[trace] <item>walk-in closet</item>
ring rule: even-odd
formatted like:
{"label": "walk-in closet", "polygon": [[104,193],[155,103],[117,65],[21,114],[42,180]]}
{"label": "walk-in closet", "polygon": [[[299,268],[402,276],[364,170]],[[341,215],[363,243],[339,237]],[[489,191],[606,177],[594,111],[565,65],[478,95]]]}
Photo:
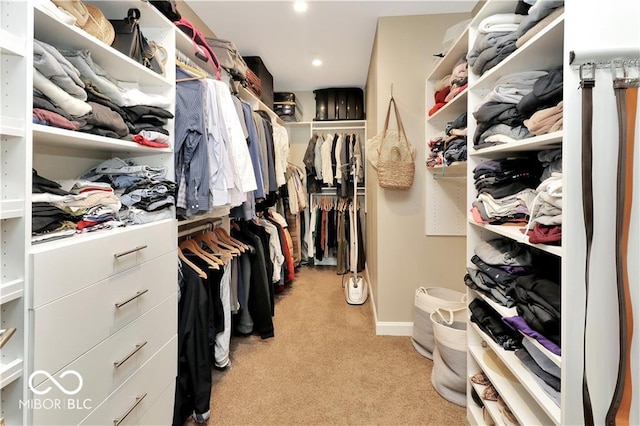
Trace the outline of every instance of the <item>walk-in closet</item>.
{"label": "walk-in closet", "polygon": [[638,92],[640,85],[640,3],[618,0],[605,4],[591,0],[476,0],[449,2],[199,1],[3,0],[0,11],[0,425],[334,425],[338,424],[639,425],[640,171]]}

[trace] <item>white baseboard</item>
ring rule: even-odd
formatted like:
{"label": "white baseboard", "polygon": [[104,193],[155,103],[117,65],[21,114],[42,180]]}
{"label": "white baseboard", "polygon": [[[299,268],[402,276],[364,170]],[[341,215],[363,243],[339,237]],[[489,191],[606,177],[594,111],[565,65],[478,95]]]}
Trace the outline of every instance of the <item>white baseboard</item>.
{"label": "white baseboard", "polygon": [[375,302],[375,297],[374,293],[371,289],[371,282],[367,265],[365,264],[365,271],[366,280],[369,286],[369,296],[376,328],[376,335],[408,336],[413,336],[413,322],[382,322],[378,321],[377,312],[377,306]]}
{"label": "white baseboard", "polygon": [[376,321],[376,335],[406,336],[413,336],[413,322],[382,322]]}

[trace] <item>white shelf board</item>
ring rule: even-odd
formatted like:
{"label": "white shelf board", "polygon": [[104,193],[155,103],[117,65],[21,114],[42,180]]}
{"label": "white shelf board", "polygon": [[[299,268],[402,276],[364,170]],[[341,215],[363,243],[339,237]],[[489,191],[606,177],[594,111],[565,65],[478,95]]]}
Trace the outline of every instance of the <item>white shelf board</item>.
{"label": "white shelf board", "polygon": [[0,305],[7,303],[11,301],[19,298],[23,296],[24,292],[24,279],[17,279],[5,283],[0,286]]}
{"label": "white shelf board", "polygon": [[[485,405],[486,409],[496,425],[501,426],[506,426],[502,418],[499,407],[496,401],[490,401],[482,399],[482,394],[484,390],[487,386],[477,384],[471,381],[471,377],[468,378],[472,386],[483,401]],[[468,404],[474,406],[475,406],[475,402],[469,400]],[[483,423],[485,418],[481,417],[483,421]]]}
{"label": "white shelf board", "polygon": [[482,409],[474,404],[476,403],[472,402],[468,402],[467,409],[467,419],[470,425],[475,426],[482,426],[486,424],[483,418]]}
{"label": "white shelf board", "polygon": [[[121,81],[130,82],[137,82],[146,87],[158,87],[164,90],[173,89],[174,84],[165,77],[153,71],[90,35],[78,27],[67,25],[50,16],[36,5],[34,15],[35,21],[34,26],[35,38],[62,49],[91,50],[91,58],[114,78]],[[153,91],[146,89],[146,92],[153,93]],[[126,15],[126,7],[122,16]]]}
{"label": "white shelf board", "polygon": [[560,147],[563,139],[563,130],[558,131],[517,141],[493,146],[478,150],[473,149],[468,154],[472,156],[485,157],[501,157],[506,153],[532,151],[538,151],[555,147]]}
{"label": "white shelf board", "polygon": [[468,33],[469,29],[468,25],[465,29],[455,41],[452,46],[446,54],[434,67],[432,71],[427,78],[429,80],[439,80],[452,73],[452,71],[457,61],[464,55],[466,56],[468,49]]}
{"label": "white shelf board", "polygon": [[[548,70],[561,67],[563,63],[563,50],[557,46],[562,46],[564,27],[564,14],[563,14],[550,23],[550,24],[529,40],[524,45],[517,49],[503,61],[485,73],[481,76],[470,75],[470,89],[473,90],[477,88],[493,89],[497,80],[501,77],[510,74],[518,72],[537,70]],[[489,2],[492,3],[501,3],[499,2]]]}
{"label": "white shelf board", "polygon": [[485,18],[492,15],[506,13],[515,13],[516,6],[516,2],[506,1],[487,1],[481,9],[477,13],[473,18],[472,22],[470,23],[470,27],[477,28],[480,22]]}
{"label": "white shelf board", "polygon": [[0,219],[8,219],[22,217],[24,214],[24,200],[20,199],[13,199],[11,200],[4,200],[0,201]]}
{"label": "white shelf board", "polygon": [[468,88],[466,88],[450,101],[432,115],[427,117],[427,122],[441,122],[452,121],[467,110],[467,100]]}
{"label": "white shelf board", "polygon": [[178,227],[183,227],[191,224],[200,222],[204,222],[215,219],[222,218],[229,215],[230,211],[230,206],[228,205],[222,206],[214,207],[212,211],[208,213],[204,214],[200,214],[195,216],[188,219],[178,221]]}
{"label": "white shelf board", "polygon": [[34,144],[39,144],[64,147],[80,149],[88,149],[106,152],[120,152],[153,153],[173,153],[172,148],[154,148],[138,144],[137,142],[121,139],[115,139],[97,135],[42,125],[33,124],[33,136]]}
{"label": "white shelf board", "polygon": [[427,167],[428,170],[434,174],[434,177],[441,177],[439,178],[448,177],[457,177],[466,178],[467,161],[461,161],[459,162],[455,162],[448,165],[440,165],[432,167]]}
{"label": "white shelf board", "polygon": [[555,354],[551,352],[541,344],[535,339],[529,336],[523,334],[523,338],[528,340],[545,355],[548,359],[552,361],[556,366],[561,367],[561,356]]}
{"label": "white shelf board", "polygon": [[499,313],[503,317],[512,317],[518,315],[517,311],[515,307],[509,308],[505,306],[499,304],[480,292],[474,291],[475,294],[490,305],[492,309]]}
{"label": "white shelf board", "polygon": [[238,91],[239,97],[244,100],[250,103],[254,109],[264,111],[268,113],[271,118],[284,127],[285,122],[270,108],[259,99],[255,94],[245,87],[239,86]]}
{"label": "white shelf board", "polygon": [[[469,351],[480,367],[485,373],[514,415],[522,425],[546,425],[551,423],[551,420],[542,409],[535,401],[521,383],[512,381],[498,373],[488,366],[484,359],[484,354],[492,350],[475,345],[469,346]],[[558,421],[559,419],[559,407],[558,409]],[[515,360],[520,363],[517,359]]]}
{"label": "white shelf board", "polygon": [[487,230],[511,239],[522,244],[526,244],[527,245],[557,256],[562,256],[562,246],[557,246],[542,244],[534,244],[529,242],[529,237],[525,235],[519,230],[525,228],[523,226],[495,225],[483,224],[475,222],[472,217],[468,217],[469,223],[477,227],[486,229]]}
{"label": "white shelf board", "polygon": [[[215,70],[211,63],[204,61],[195,55],[196,48],[190,38],[181,30],[177,27],[175,27],[176,47],[177,50],[184,54],[189,58],[196,64],[205,71],[209,73],[212,77],[216,76]],[[201,50],[200,46],[197,48]]]}
{"label": "white shelf board", "polygon": [[8,31],[4,29],[0,29],[0,53],[22,57],[26,56],[26,40],[23,38],[15,35]]}
{"label": "white shelf board", "polygon": [[328,130],[337,129],[365,129],[366,125],[366,120],[331,120],[325,121],[319,120],[321,121],[314,121],[308,122],[313,129],[324,129]]}
{"label": "white shelf board", "polygon": [[24,120],[6,116],[0,116],[0,135],[12,136],[17,137],[23,137],[25,133],[25,129]]}
{"label": "white shelf board", "polygon": [[147,227],[154,226],[165,221],[172,221],[177,224],[176,219],[164,219],[164,220],[143,224],[134,225],[112,229],[106,229],[80,234],[76,234],[70,237],[39,243],[31,246],[29,250],[29,254],[32,255],[67,247],[94,239],[110,238],[117,234],[131,231],[132,227],[136,227],[137,230],[140,227]]}
{"label": "white shelf board", "polygon": [[[526,404],[529,406],[539,406],[544,412],[556,425],[560,424],[561,418],[561,410],[532,377],[533,375],[522,363],[517,357],[514,352],[505,350],[490,337],[485,335],[475,323],[470,323],[471,327],[481,336],[491,350],[494,352],[517,379],[524,390],[535,402]],[[508,403],[514,414],[518,417],[514,407],[508,402],[512,397],[512,393],[504,393],[503,399]],[[498,391],[503,394],[494,381],[494,379],[490,374],[492,369],[487,370],[483,369]],[[536,423],[520,421],[524,424],[547,424],[548,422]],[[541,419],[540,415],[535,416]]]}
{"label": "white shelf board", "polygon": [[20,359],[16,359],[7,364],[0,363],[0,388],[3,388],[15,380],[21,377],[23,370],[23,361]]}

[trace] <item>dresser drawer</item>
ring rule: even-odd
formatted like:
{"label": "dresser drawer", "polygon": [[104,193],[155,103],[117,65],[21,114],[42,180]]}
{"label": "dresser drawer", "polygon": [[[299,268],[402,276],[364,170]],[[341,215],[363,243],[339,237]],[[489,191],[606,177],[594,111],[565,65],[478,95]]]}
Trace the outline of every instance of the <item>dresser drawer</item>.
{"label": "dresser drawer", "polygon": [[[83,385],[76,395],[68,396],[42,373],[33,376],[33,384],[46,380],[35,387],[39,393],[50,387],[50,390],[40,398],[60,400],[67,409],[61,410],[33,409],[33,424],[42,425],[66,425],[77,424],[110,395],[142,367],[165,345],[177,335],[177,292],[125,327],[55,374],[51,372],[52,376],[69,390],[77,387],[77,378],[73,375],[65,375],[65,372],[71,370],[79,373],[83,381]],[[163,376],[167,381],[175,379],[177,366],[176,360],[155,371],[158,376]],[[69,409],[68,404],[69,397],[81,402],[73,405],[74,409]]]}
{"label": "dresser drawer", "polygon": [[175,379],[167,386],[161,394],[145,412],[137,419],[135,423],[130,423],[122,422],[125,424],[134,424],[142,426],[151,426],[168,425],[172,424],[173,415],[175,400]]}
{"label": "dresser drawer", "polygon": [[34,356],[33,365],[35,370],[57,371],[164,300],[177,290],[177,257],[174,251],[170,253],[136,266],[37,309],[33,312],[34,326],[33,352]]}
{"label": "dresser drawer", "polygon": [[[175,369],[177,364],[177,335],[166,345],[146,364],[119,388],[116,390],[79,424],[84,425],[115,425],[118,419],[120,426],[140,424],[140,420],[164,391],[169,383],[175,380],[175,376],[170,378],[165,374],[159,374],[159,372],[166,372],[168,368]],[[172,420],[170,416],[160,424],[170,425]],[[170,407],[173,408],[173,402]]]}
{"label": "dresser drawer", "polygon": [[36,308],[87,286],[134,267],[175,249],[177,241],[177,225],[172,219],[154,223],[78,236],[33,247],[31,251],[33,288],[33,307]]}

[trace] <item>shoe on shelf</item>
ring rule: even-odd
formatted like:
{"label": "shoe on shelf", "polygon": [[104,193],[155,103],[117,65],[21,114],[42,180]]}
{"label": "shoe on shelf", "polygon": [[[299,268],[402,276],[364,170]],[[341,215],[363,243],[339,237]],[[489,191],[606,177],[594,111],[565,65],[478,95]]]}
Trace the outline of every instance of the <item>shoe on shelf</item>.
{"label": "shoe on shelf", "polygon": [[12,328],[0,330],[0,349],[9,341],[12,336],[16,331],[15,327]]}

